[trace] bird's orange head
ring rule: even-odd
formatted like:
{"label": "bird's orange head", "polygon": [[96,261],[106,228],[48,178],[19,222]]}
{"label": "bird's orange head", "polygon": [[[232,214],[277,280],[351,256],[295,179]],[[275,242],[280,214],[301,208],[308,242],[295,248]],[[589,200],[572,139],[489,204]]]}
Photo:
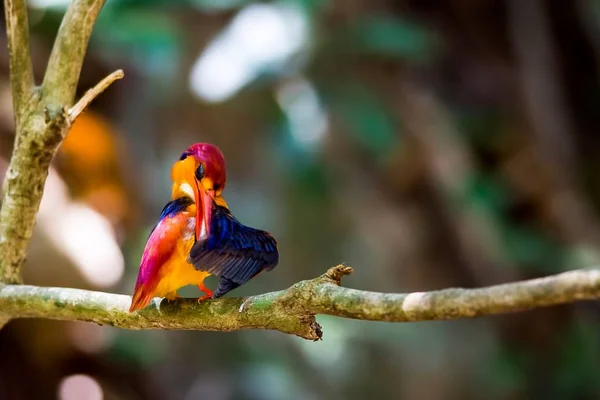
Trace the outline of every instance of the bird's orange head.
{"label": "bird's orange head", "polygon": [[172,191],[172,199],[184,197],[189,197],[193,199],[196,205],[196,240],[203,238],[209,235],[213,203],[223,206],[227,206],[221,195],[226,183],[226,174],[225,161],[222,153],[216,146],[206,143],[196,143],[183,152],[180,158],[174,165],[171,171],[171,177],[173,182]]}

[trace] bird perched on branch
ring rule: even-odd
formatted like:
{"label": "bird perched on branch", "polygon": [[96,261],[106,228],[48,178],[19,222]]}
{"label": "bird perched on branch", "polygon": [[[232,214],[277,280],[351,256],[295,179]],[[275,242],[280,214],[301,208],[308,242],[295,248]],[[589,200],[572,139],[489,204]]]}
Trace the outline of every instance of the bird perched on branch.
{"label": "bird perched on branch", "polygon": [[[264,271],[272,270],[278,263],[277,241],[267,232],[245,226],[232,215],[222,195],[226,181],[225,161],[221,152],[216,146],[205,143],[198,143],[189,147],[171,169],[172,189],[172,199],[163,209],[158,222],[151,233],[145,246],[130,308],[130,312],[146,307],[153,297],[164,297],[173,301],[177,296],[177,289],[187,285],[195,285],[206,294],[197,301],[220,297]],[[217,275],[220,279],[218,287],[214,293],[204,285],[204,279],[210,275]]]}

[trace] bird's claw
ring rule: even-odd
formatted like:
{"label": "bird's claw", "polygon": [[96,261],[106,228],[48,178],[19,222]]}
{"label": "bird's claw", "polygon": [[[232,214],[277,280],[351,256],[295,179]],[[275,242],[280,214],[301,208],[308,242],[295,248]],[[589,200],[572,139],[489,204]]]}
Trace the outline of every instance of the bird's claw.
{"label": "bird's claw", "polygon": [[213,292],[202,283],[198,285],[199,290],[205,293],[205,295],[199,298],[198,298],[197,302],[199,303],[210,298],[212,298],[213,294]]}
{"label": "bird's claw", "polygon": [[212,294],[207,294],[197,299],[197,302],[200,303],[203,301],[208,299],[212,297]]}

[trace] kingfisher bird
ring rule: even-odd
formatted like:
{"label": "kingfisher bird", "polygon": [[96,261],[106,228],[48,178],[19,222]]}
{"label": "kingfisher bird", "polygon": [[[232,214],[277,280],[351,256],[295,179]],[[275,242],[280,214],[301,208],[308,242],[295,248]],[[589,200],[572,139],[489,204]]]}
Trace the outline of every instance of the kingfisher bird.
{"label": "kingfisher bird", "polygon": [[[205,295],[199,298],[198,302],[210,298],[218,298],[248,281],[262,272],[271,270],[277,266],[279,257],[277,241],[270,233],[243,225],[231,213],[222,195],[226,182],[226,172],[223,154],[216,146],[206,143],[196,143],[188,148],[171,169],[172,188],[171,201],[163,208],[158,222],[149,235],[143,254],[129,312],[145,308],[153,297],[165,297],[172,302],[177,296],[177,290],[183,286],[196,285]],[[211,274],[220,278],[218,287],[214,293],[204,285],[204,281]]]}

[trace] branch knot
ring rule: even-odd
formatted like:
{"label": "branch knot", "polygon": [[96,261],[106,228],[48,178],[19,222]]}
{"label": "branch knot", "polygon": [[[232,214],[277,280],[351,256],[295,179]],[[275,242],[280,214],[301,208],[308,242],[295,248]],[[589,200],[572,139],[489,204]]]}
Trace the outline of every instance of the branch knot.
{"label": "branch knot", "polygon": [[323,276],[325,278],[334,281],[335,284],[340,285],[342,277],[349,275],[353,273],[353,268],[342,264],[336,266],[329,269]]}

